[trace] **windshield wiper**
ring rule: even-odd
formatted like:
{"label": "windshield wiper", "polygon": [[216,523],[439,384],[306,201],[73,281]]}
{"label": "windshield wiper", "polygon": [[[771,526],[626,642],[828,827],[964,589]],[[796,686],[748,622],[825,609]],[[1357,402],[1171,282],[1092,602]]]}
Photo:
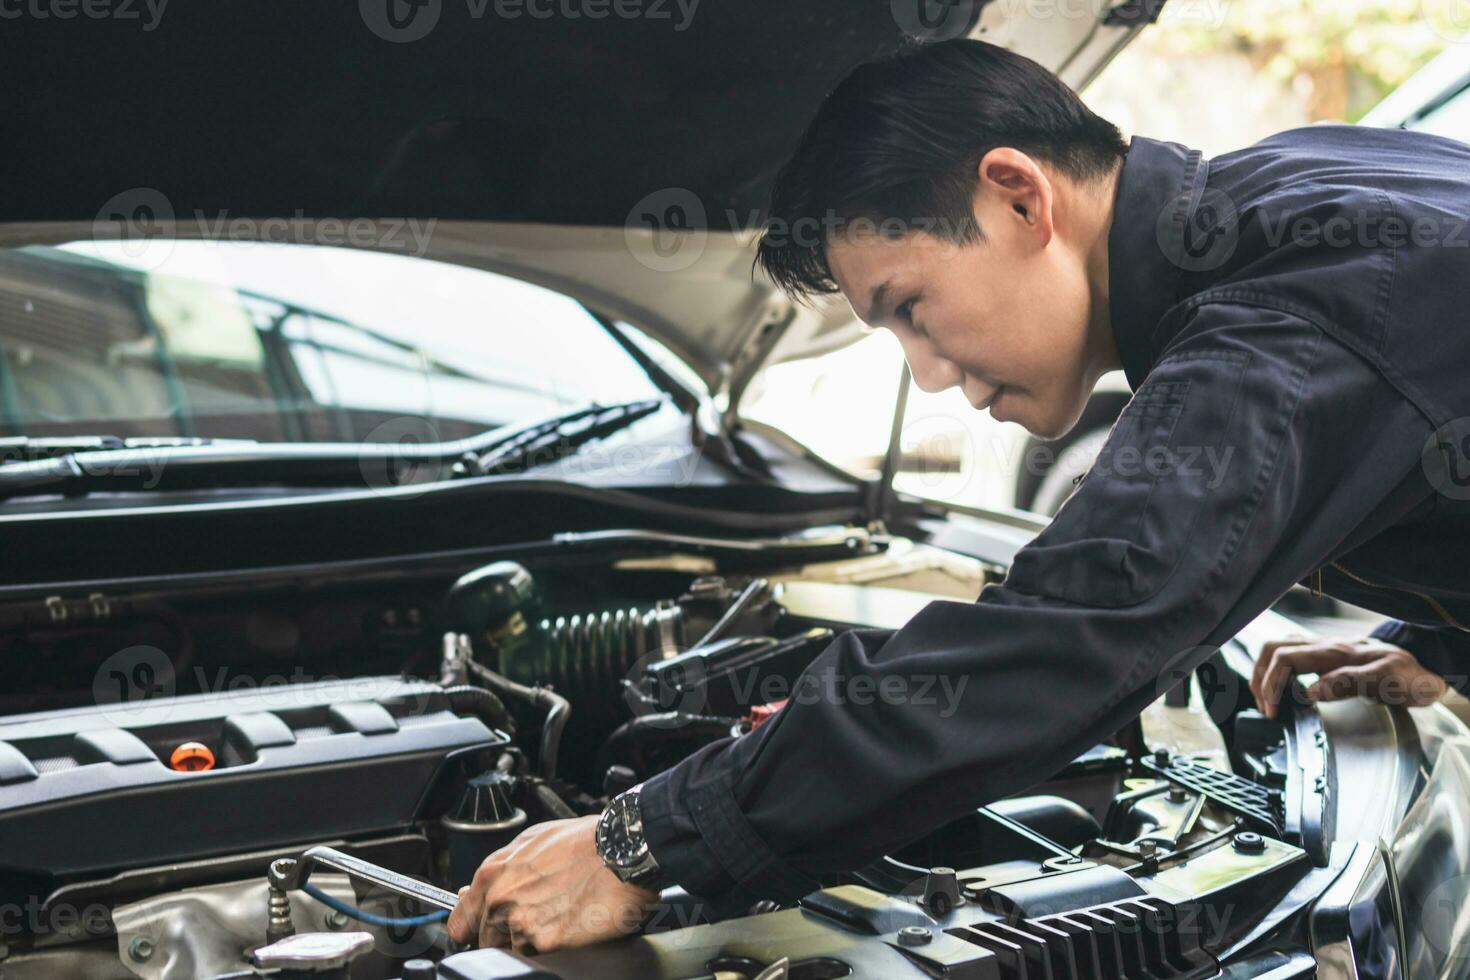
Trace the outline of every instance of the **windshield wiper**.
{"label": "windshield wiper", "polygon": [[146,491],[267,485],[350,487],[356,484],[379,488],[468,475],[493,475],[528,469],[566,456],[588,442],[602,438],[660,410],[668,401],[659,397],[612,405],[594,404],[526,425],[502,427],[462,440],[416,443],[258,443],[245,440],[156,439],[122,440],[107,436],[4,440],[8,450],[0,464],[0,499],[32,494]]}
{"label": "windshield wiper", "polygon": [[80,452],[187,447],[224,444],[237,445],[252,445],[258,442],[252,439],[221,439],[201,437],[123,437],[107,434],[103,435],[76,435],[57,437],[34,437],[28,436],[0,437],[0,463],[48,459]]}
{"label": "windshield wiper", "polygon": [[527,469],[563,458],[587,443],[613,433],[657,410],[663,403],[658,399],[607,406],[595,405],[527,426],[507,436],[483,454],[467,453],[460,459],[461,472],[470,475],[491,475]]}

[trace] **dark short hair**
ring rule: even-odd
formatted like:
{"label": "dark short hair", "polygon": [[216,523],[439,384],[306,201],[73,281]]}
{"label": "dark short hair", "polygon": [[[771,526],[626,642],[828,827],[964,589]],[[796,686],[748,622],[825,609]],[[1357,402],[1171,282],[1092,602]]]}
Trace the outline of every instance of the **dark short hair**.
{"label": "dark short hair", "polygon": [[799,297],[838,291],[825,255],[832,235],[868,222],[881,233],[921,230],[960,244],[984,239],[971,211],[979,161],[994,147],[1011,146],[1051,165],[1072,178],[1085,180],[1108,175],[1126,154],[1127,145],[1116,126],[1092,112],[1068,86],[1037,62],[994,45],[967,38],[914,47],[855,69],[828,95],[802,136],[794,154],[777,175],[756,261],[785,290]]}

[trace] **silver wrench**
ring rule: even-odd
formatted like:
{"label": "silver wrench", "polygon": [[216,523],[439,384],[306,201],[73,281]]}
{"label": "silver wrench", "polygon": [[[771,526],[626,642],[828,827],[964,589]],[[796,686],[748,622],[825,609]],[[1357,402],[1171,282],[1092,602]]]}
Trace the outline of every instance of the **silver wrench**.
{"label": "silver wrench", "polygon": [[317,846],[308,849],[297,858],[278,859],[270,865],[268,876],[271,886],[285,891],[296,890],[304,885],[314,869],[319,866],[326,867],[410,898],[430,907],[453,911],[459,901],[456,894],[382,867],[327,846]]}

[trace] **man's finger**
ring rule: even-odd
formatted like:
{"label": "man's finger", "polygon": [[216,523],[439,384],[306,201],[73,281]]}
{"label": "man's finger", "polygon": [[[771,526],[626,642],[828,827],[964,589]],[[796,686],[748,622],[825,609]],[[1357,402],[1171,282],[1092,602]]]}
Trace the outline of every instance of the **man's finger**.
{"label": "man's finger", "polygon": [[535,931],[532,927],[533,923],[531,910],[523,908],[514,908],[506,918],[506,934],[512,950],[523,955],[535,955],[537,950]]}
{"label": "man's finger", "polygon": [[459,900],[446,922],[446,927],[451,937],[457,943],[466,944],[472,941],[475,937],[483,904],[484,889],[476,889],[473,884],[459,889]]}
{"label": "man's finger", "polygon": [[1262,705],[1263,713],[1269,718],[1275,718],[1282,698],[1287,687],[1296,673],[1329,669],[1343,663],[1342,655],[1320,645],[1279,649],[1274,652],[1262,678],[1258,699]]}
{"label": "man's finger", "polygon": [[1344,643],[1328,643],[1280,650],[1273,655],[1262,683],[1260,699],[1264,704],[1266,717],[1275,718],[1284,692],[1294,676],[1301,673],[1318,673],[1361,662],[1365,655]]}
{"label": "man's finger", "polygon": [[511,928],[509,923],[510,907],[505,905],[488,908],[482,917],[479,933],[479,948],[491,948],[510,947],[512,939]]}
{"label": "man's finger", "polygon": [[1368,664],[1344,666],[1324,674],[1308,689],[1307,696],[1315,701],[1337,701],[1359,696],[1374,696],[1386,667],[1382,662]]}
{"label": "man's finger", "polygon": [[1292,668],[1287,658],[1291,652],[1303,648],[1283,646],[1277,647],[1259,661],[1261,671],[1253,692],[1259,709],[1267,718],[1274,718],[1282,689],[1292,675]]}
{"label": "man's finger", "polygon": [[1261,653],[1255,661],[1249,687],[1256,700],[1258,709],[1264,711],[1264,703],[1261,696],[1263,679],[1278,651],[1310,644],[1316,642],[1302,635],[1294,635],[1283,639],[1270,641],[1263,645]]}
{"label": "man's finger", "polygon": [[446,924],[451,937],[458,943],[468,943],[474,940],[481,928],[481,921],[485,912],[486,900],[491,888],[499,877],[504,865],[492,854],[478,867],[470,884],[459,890],[459,899]]}

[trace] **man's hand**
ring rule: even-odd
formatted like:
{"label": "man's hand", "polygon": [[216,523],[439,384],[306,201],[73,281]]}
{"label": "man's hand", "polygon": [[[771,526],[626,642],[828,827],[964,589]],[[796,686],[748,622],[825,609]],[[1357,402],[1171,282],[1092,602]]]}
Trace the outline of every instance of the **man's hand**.
{"label": "man's hand", "polygon": [[480,947],[512,947],[516,952],[533,953],[592,944],[637,932],[657,894],[620,881],[603,863],[594,849],[597,815],[534,825],[484,861],[470,885],[460,890],[459,902],[446,923],[451,937],[462,944],[477,941]]}
{"label": "man's hand", "polygon": [[1422,666],[1409,651],[1367,636],[1345,641],[1326,641],[1298,638],[1268,642],[1256,663],[1250,686],[1260,712],[1275,719],[1283,694],[1296,673],[1317,673],[1320,678],[1305,691],[1310,701],[1334,701],[1356,696],[1371,697],[1389,705],[1420,706],[1433,703],[1445,694],[1449,686],[1442,677]]}

